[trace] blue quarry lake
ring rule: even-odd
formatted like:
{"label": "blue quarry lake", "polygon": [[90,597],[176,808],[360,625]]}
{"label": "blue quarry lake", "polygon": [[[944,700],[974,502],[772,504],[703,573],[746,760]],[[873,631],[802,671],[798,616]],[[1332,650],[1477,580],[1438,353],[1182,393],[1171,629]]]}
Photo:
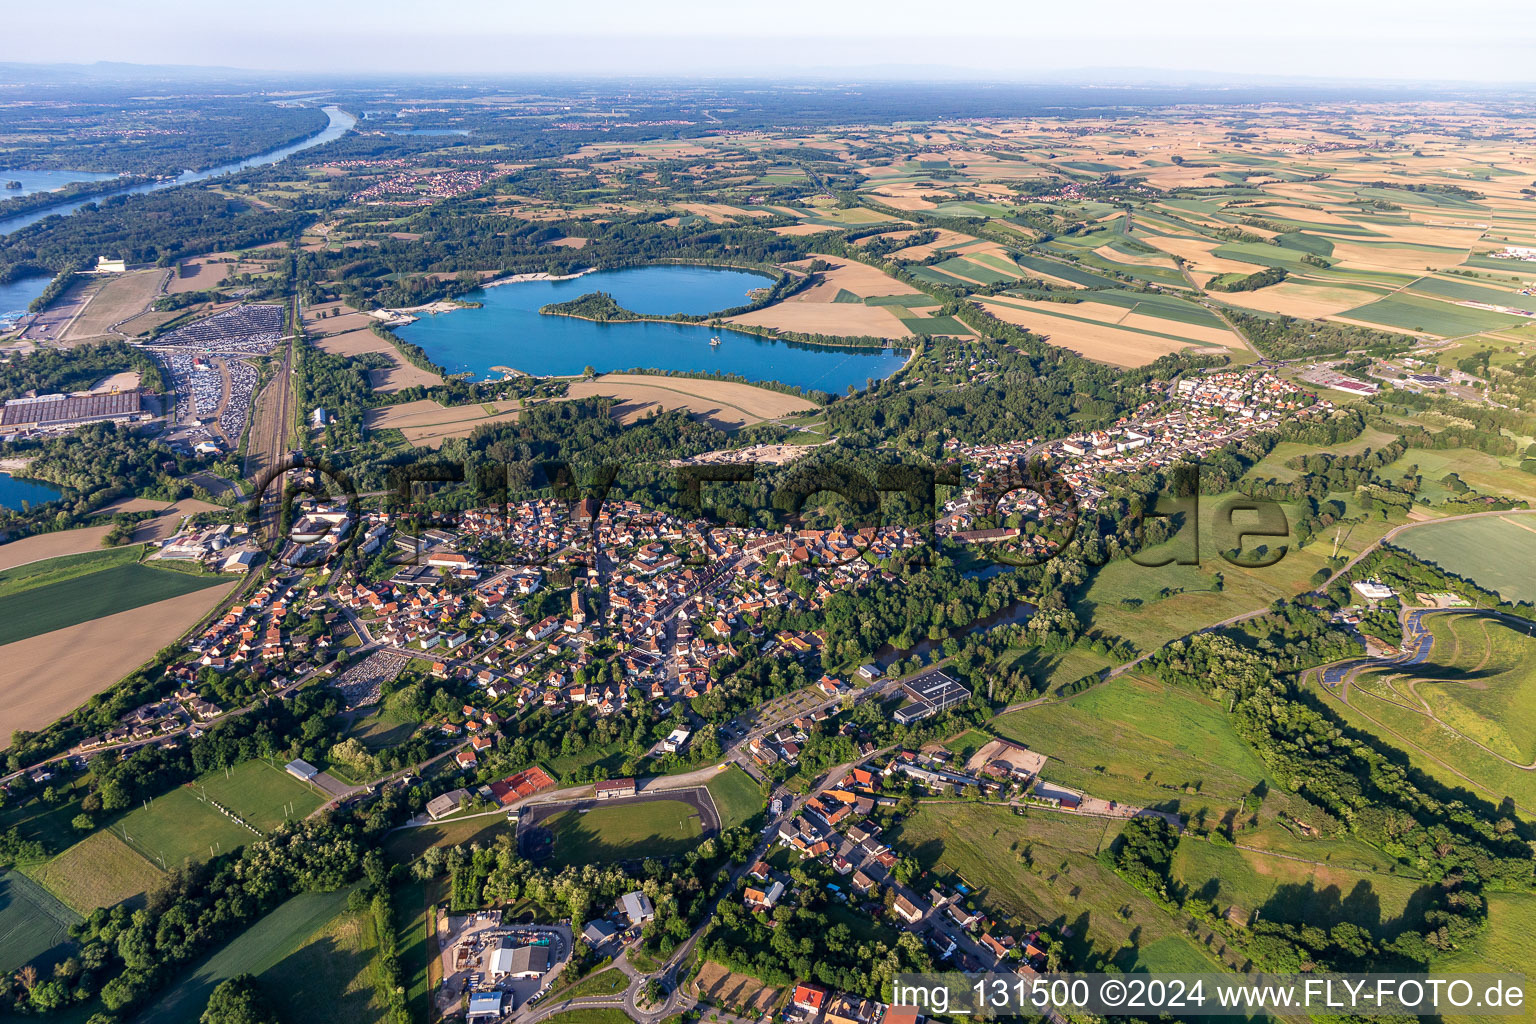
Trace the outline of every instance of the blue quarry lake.
{"label": "blue quarry lake", "polygon": [[[540,307],[599,291],[608,292],[620,306],[642,315],[707,314],[747,304],[750,291],[772,285],[767,276],[744,271],[687,265],[660,265],[595,272],[570,279],[515,282],[476,291],[464,297],[484,306],[425,317],[396,331],[452,373],[468,372],[480,378],[493,375],[493,367],[507,367],[538,376],[580,374],[589,365],[604,373],[638,368],[735,374],[752,381],[776,381],[809,389],[841,394],[847,387],[864,388],[868,379],[883,379],[900,369],[908,356],[905,349],[854,348],[798,344],[710,326],[656,322],[598,323],[570,317],[539,314]],[[712,337],[720,337],[720,346],[709,344]]]}
{"label": "blue quarry lake", "polygon": [[62,496],[62,491],[48,484],[17,478],[6,472],[0,472],[0,508],[19,511],[24,500],[34,507],[56,499]]}
{"label": "blue quarry lake", "polygon": [[16,319],[25,314],[31,301],[40,296],[52,279],[52,275],[26,275],[5,283],[0,283],[0,329],[7,327]]}

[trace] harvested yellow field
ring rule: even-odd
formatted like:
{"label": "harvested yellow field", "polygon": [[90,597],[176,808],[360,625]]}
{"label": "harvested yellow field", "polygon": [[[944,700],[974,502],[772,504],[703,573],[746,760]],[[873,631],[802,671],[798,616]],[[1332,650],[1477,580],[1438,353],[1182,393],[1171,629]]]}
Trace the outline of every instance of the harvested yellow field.
{"label": "harvested yellow field", "polygon": [[[831,265],[818,282],[783,301],[753,312],[730,318],[726,322],[808,334],[881,338],[894,340],[908,338],[912,334],[899,318],[886,307],[870,306],[854,302],[835,302],[837,295],[847,292],[862,298],[880,296],[919,294],[910,287],[871,266],[844,258],[813,254],[811,259],[820,259]],[[808,261],[787,265],[804,271]]]}
{"label": "harvested yellow field", "polygon": [[0,663],[7,666],[4,683],[0,683],[0,738],[6,742],[17,729],[36,730],[50,723],[112,685],[180,637],[235,586],[233,579],[229,584],[204,589],[0,646]]}
{"label": "harvested yellow field", "polygon": [[683,409],[721,429],[732,429],[816,409],[815,403],[793,395],[737,382],[637,374],[606,374],[593,379],[571,382],[567,397],[574,399],[601,396],[617,399],[621,404],[614,409],[614,415],[624,422],[632,422],[660,409]]}
{"label": "harvested yellow field", "polygon": [[[804,236],[818,234],[830,230],[824,226],[808,223],[771,227],[770,231],[783,236]],[[677,220],[673,219],[672,226],[676,226]]]}
{"label": "harvested yellow field", "polygon": [[0,571],[35,561],[67,555],[79,554],[100,549],[110,526],[80,528],[36,535],[0,545]]}
{"label": "harvested yellow field", "polygon": [[1212,250],[1222,243],[1195,239],[1160,236],[1150,236],[1140,240],[1174,256],[1180,257],[1187,261],[1191,269],[1213,276],[1228,272],[1249,273],[1256,269],[1253,265],[1212,255]]}
{"label": "harvested yellow field", "polygon": [[373,333],[366,328],[315,339],[314,345],[329,353],[346,356],[372,352],[383,354],[395,365],[386,369],[370,371],[370,382],[375,391],[391,393],[413,386],[429,387],[444,383],[439,375],[407,363],[393,345]]}
{"label": "harvested yellow field", "polygon": [[1057,303],[1009,298],[989,304],[989,308],[993,305],[1016,307],[1020,312],[1027,310],[1059,320],[1070,317],[1092,320],[1107,325],[1176,336],[1194,342],[1241,348],[1245,347],[1240,339],[1230,330],[1220,327],[1187,324],[1138,311],[1139,307],[1129,308],[1099,302]]}
{"label": "harvested yellow field", "polygon": [[549,241],[545,244],[557,247],[573,249],[579,249],[583,248],[590,242],[589,238],[581,236],[566,236]]}
{"label": "harvested yellow field", "polygon": [[[1004,251],[997,243],[985,242],[978,242],[970,236],[946,229],[940,229],[937,238],[930,243],[908,246],[899,250],[894,254],[905,259],[921,261],[942,248],[970,243],[983,245],[991,247],[983,250],[977,250],[965,245],[965,251],[983,251],[1000,253]],[[961,254],[957,249],[954,254]]]}
{"label": "harvested yellow field", "polygon": [[1344,289],[1287,281],[1278,285],[1249,292],[1223,293],[1220,298],[1226,304],[1261,311],[1280,313],[1303,318],[1316,318],[1327,317],[1372,301],[1375,296],[1355,289]]}
{"label": "harvested yellow field", "polygon": [[727,223],[734,218],[770,216],[769,212],[758,208],[745,208],[719,204],[686,203],[678,204],[675,208],[700,216],[713,223]]}
{"label": "harvested yellow field", "polygon": [[992,304],[1030,309],[1048,316],[1061,315],[1092,320],[1113,325],[1125,318],[1131,311],[1124,307],[1093,301],[1085,301],[1074,303],[1055,303],[1037,300],[1029,300],[1010,297]]}
{"label": "harvested yellow field", "polygon": [[399,429],[407,441],[415,447],[437,449],[446,439],[468,436],[475,428],[494,423],[511,421],[517,418],[521,405],[517,399],[459,406],[444,406],[436,401],[423,399],[417,401],[370,410],[365,417],[365,424],[371,429]]}
{"label": "harvested yellow field", "polygon": [[223,262],[212,262],[210,257],[185,261],[176,272],[172,272],[167,289],[171,294],[192,291],[201,291],[215,286],[222,282],[232,269],[231,264]]}
{"label": "harvested yellow field", "polygon": [[1353,225],[1355,222],[1326,210],[1315,210],[1307,206],[1279,204],[1271,206],[1243,207],[1243,213],[1260,218],[1282,218],[1319,224]]}
{"label": "harvested yellow field", "polygon": [[820,259],[831,265],[831,269],[824,271],[820,283],[792,297],[789,301],[831,301],[839,291],[845,290],[861,297],[873,297],[918,294],[913,288],[872,266],[839,257],[812,254],[812,259]]}
{"label": "harvested yellow field", "polygon": [[905,211],[930,210],[936,208],[936,203],[924,198],[925,195],[943,193],[942,187],[931,183],[894,182],[882,185],[872,190],[870,194],[886,206]]}
{"label": "harvested yellow field", "polygon": [[111,335],[116,324],[145,312],[162,291],[171,274],[169,270],[154,269],[103,276],[88,286],[88,301],[70,323],[61,340],[72,343]]}
{"label": "harvested yellow field", "polygon": [[797,302],[793,299],[764,308],[764,309],[730,318],[725,322],[809,334],[851,337],[874,337],[896,340],[911,338],[911,333],[901,320],[885,307],[873,307],[855,303]]}
{"label": "harvested yellow field", "polygon": [[1120,252],[1107,245],[1096,248],[1093,252],[1097,255],[1113,263],[1131,264],[1140,266],[1169,267],[1171,260],[1166,256],[1161,256],[1154,254],[1129,254]]}
{"label": "harvested yellow field", "polygon": [[1142,330],[1171,334],[1194,341],[1242,349],[1246,347],[1235,333],[1225,328],[1181,323],[1139,312],[1133,310],[1118,322],[1120,326]]}
{"label": "harvested yellow field", "polygon": [[[1187,348],[1189,344],[1168,338],[1156,337],[1121,328],[1111,323],[1085,322],[1066,319],[1039,309],[1023,309],[991,302],[982,302],[981,306],[1000,319],[1026,328],[1040,335],[1051,344],[1074,351],[1089,359],[1125,367],[1142,367],[1162,356]],[[1069,315],[1076,315],[1077,306],[1062,307],[1075,311]]]}
{"label": "harvested yellow field", "polygon": [[[1438,252],[1403,247],[1385,246],[1366,246],[1335,240],[1333,255],[1348,264],[1369,267],[1422,272],[1427,268],[1442,269],[1458,266],[1466,259],[1469,253],[1461,250]],[[1444,244],[1438,240],[1430,244]]]}

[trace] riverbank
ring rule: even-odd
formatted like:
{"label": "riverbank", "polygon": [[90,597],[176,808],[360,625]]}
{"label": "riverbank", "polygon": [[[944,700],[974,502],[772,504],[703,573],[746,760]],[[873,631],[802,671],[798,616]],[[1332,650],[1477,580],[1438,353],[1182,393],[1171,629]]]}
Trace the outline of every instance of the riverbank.
{"label": "riverbank", "polygon": [[328,119],[328,126],[312,135],[257,155],[199,170],[188,170],[173,178],[154,180],[107,192],[67,198],[42,208],[7,216],[0,216],[0,235],[10,234],[46,218],[57,215],[70,216],[87,204],[110,198],[142,194],[180,186],[280,161],[296,153],[337,139],[353,128],[358,119],[333,104],[322,108]]}

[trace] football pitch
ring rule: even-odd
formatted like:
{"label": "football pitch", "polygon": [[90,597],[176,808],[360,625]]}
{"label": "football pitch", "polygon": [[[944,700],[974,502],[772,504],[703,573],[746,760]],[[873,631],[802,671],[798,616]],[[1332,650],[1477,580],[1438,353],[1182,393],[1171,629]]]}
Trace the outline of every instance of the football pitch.
{"label": "football pitch", "polygon": [[[231,769],[215,771],[174,790],[137,809],[113,826],[113,832],[153,863],[167,868],[227,852],[253,841],[288,819],[302,818],[321,805],[325,798],[314,789],[262,760],[245,762]],[[252,826],[242,825],[235,816]]]}

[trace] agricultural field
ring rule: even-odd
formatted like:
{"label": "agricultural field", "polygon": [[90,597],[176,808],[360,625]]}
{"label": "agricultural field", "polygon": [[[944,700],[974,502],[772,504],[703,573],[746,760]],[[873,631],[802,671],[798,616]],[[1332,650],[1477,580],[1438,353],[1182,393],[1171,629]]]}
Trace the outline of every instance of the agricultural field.
{"label": "agricultural field", "polygon": [[449,438],[467,436],[479,427],[516,420],[522,404],[515,400],[460,406],[444,406],[434,400],[423,399],[413,402],[385,406],[368,412],[365,421],[369,429],[398,429],[413,448],[437,450]]}
{"label": "agricultural field", "polygon": [[[725,322],[803,334],[875,338],[898,341],[917,335],[948,334],[970,337],[970,331],[962,325],[944,319],[934,320],[931,314],[934,303],[927,295],[871,266],[842,257],[812,254],[812,258],[830,264],[832,268],[821,272],[821,281],[763,309],[729,318]],[[791,263],[785,268],[804,271],[809,263]]]}
{"label": "agricultural field", "polygon": [[600,804],[587,811],[572,810],[562,811],[540,824],[553,835],[550,864],[560,866],[678,855],[693,849],[703,831],[695,808],[682,801],[658,800],[605,806]]}
{"label": "agricultural field", "polygon": [[758,1013],[767,1013],[777,1004],[784,990],[765,985],[756,978],[734,972],[718,964],[706,960],[690,983],[690,990],[717,1007],[744,1007]]}
{"label": "agricultural field", "polygon": [[[324,334],[316,338],[313,343],[322,350],[333,355],[352,357],[370,353],[381,355],[392,363],[389,367],[368,371],[369,382],[374,391],[392,393],[416,386],[429,387],[443,383],[442,376],[406,361],[394,345],[375,334],[365,325],[353,329]],[[326,321],[327,328],[352,318],[344,317],[333,321]],[[359,324],[365,319],[358,315]]]}
{"label": "agricultural field", "polygon": [[83,915],[101,907],[109,907],[141,895],[159,886],[163,876],[161,871],[123,841],[115,832],[102,829],[44,863],[27,867],[27,873],[63,903]]}
{"label": "agricultural field", "polygon": [[1050,757],[1041,775],[1046,779],[1106,799],[1178,812],[1216,822],[1236,808],[1266,775],[1257,757],[1227,724],[1224,711],[1198,694],[1133,675],[1118,677],[1066,700],[1009,713],[993,721],[996,733]]}
{"label": "agricultural field", "polygon": [[1139,306],[1124,307],[1089,301],[1073,303],[1040,302],[1009,298],[998,298],[980,303],[982,308],[998,319],[1024,327],[1045,337],[1048,341],[1092,359],[1124,367],[1142,366],[1164,356],[1190,347],[1226,350],[1243,346],[1240,338],[1230,330],[1220,326],[1194,325],[1166,319],[1155,306],[1153,312],[1139,312]]}
{"label": "agricultural field", "polygon": [[1404,532],[1392,543],[1417,557],[1470,580],[1511,602],[1536,601],[1536,579],[1529,570],[1536,562],[1536,516],[1482,517],[1481,518],[1428,524]]}
{"label": "agricultural field", "polygon": [[603,374],[591,380],[575,381],[568,386],[567,396],[572,399],[600,396],[617,399],[612,415],[626,424],[663,409],[683,409],[716,427],[729,430],[817,410],[815,403],[790,394],[736,382],[633,374]]}
{"label": "agricultural field", "polygon": [[766,805],[766,801],[758,784],[739,767],[732,765],[711,779],[707,786],[721,822],[722,829],[728,829],[744,823],[762,811]]}
{"label": "agricultural field", "polygon": [[[8,571],[32,563],[84,554],[105,554],[102,549],[105,538],[111,530],[111,526],[87,526],[73,529],[37,534],[0,545],[0,578],[10,577]],[[99,511],[96,515],[107,516],[119,511],[161,510],[155,518],[140,522],[131,541],[135,545],[163,539],[173,534],[183,516],[202,511],[213,511],[220,507],[193,499],[184,499],[168,506],[164,501],[133,499],[111,503]],[[118,549],[138,552],[138,547]]]}
{"label": "agricultural field", "polygon": [[[156,574],[155,587],[167,585],[158,576],[169,576],[172,586],[184,586],[179,580],[193,581],[200,585],[189,592],[24,639],[0,647],[0,658],[13,671],[2,685],[5,700],[0,703],[0,737],[7,743],[16,729],[39,729],[108,687],[174,641],[218,603],[235,584],[231,579],[209,578],[213,586],[200,586],[203,579],[172,571],[142,569]],[[107,601],[120,599],[122,595],[108,595]],[[58,586],[76,586],[75,580]]]}
{"label": "agricultural field", "polygon": [[80,921],[80,917],[30,878],[16,871],[2,871],[0,875],[0,972],[12,972],[27,964],[33,964],[45,976],[47,967],[65,956],[70,945],[67,929]]}
{"label": "agricultural field", "polygon": [[227,583],[227,578],[159,569],[135,561],[141,549],[132,547],[23,566],[0,574],[0,646]]}
{"label": "agricultural field", "polygon": [[367,913],[346,911],[347,889],[329,893],[305,893],[286,901],[200,964],[160,996],[135,1019],[156,1024],[196,1024],[212,991],[220,982],[244,974],[253,974],[285,1018],[321,1024],[380,1021],[384,1018],[374,992],[370,962],[376,941]]}

